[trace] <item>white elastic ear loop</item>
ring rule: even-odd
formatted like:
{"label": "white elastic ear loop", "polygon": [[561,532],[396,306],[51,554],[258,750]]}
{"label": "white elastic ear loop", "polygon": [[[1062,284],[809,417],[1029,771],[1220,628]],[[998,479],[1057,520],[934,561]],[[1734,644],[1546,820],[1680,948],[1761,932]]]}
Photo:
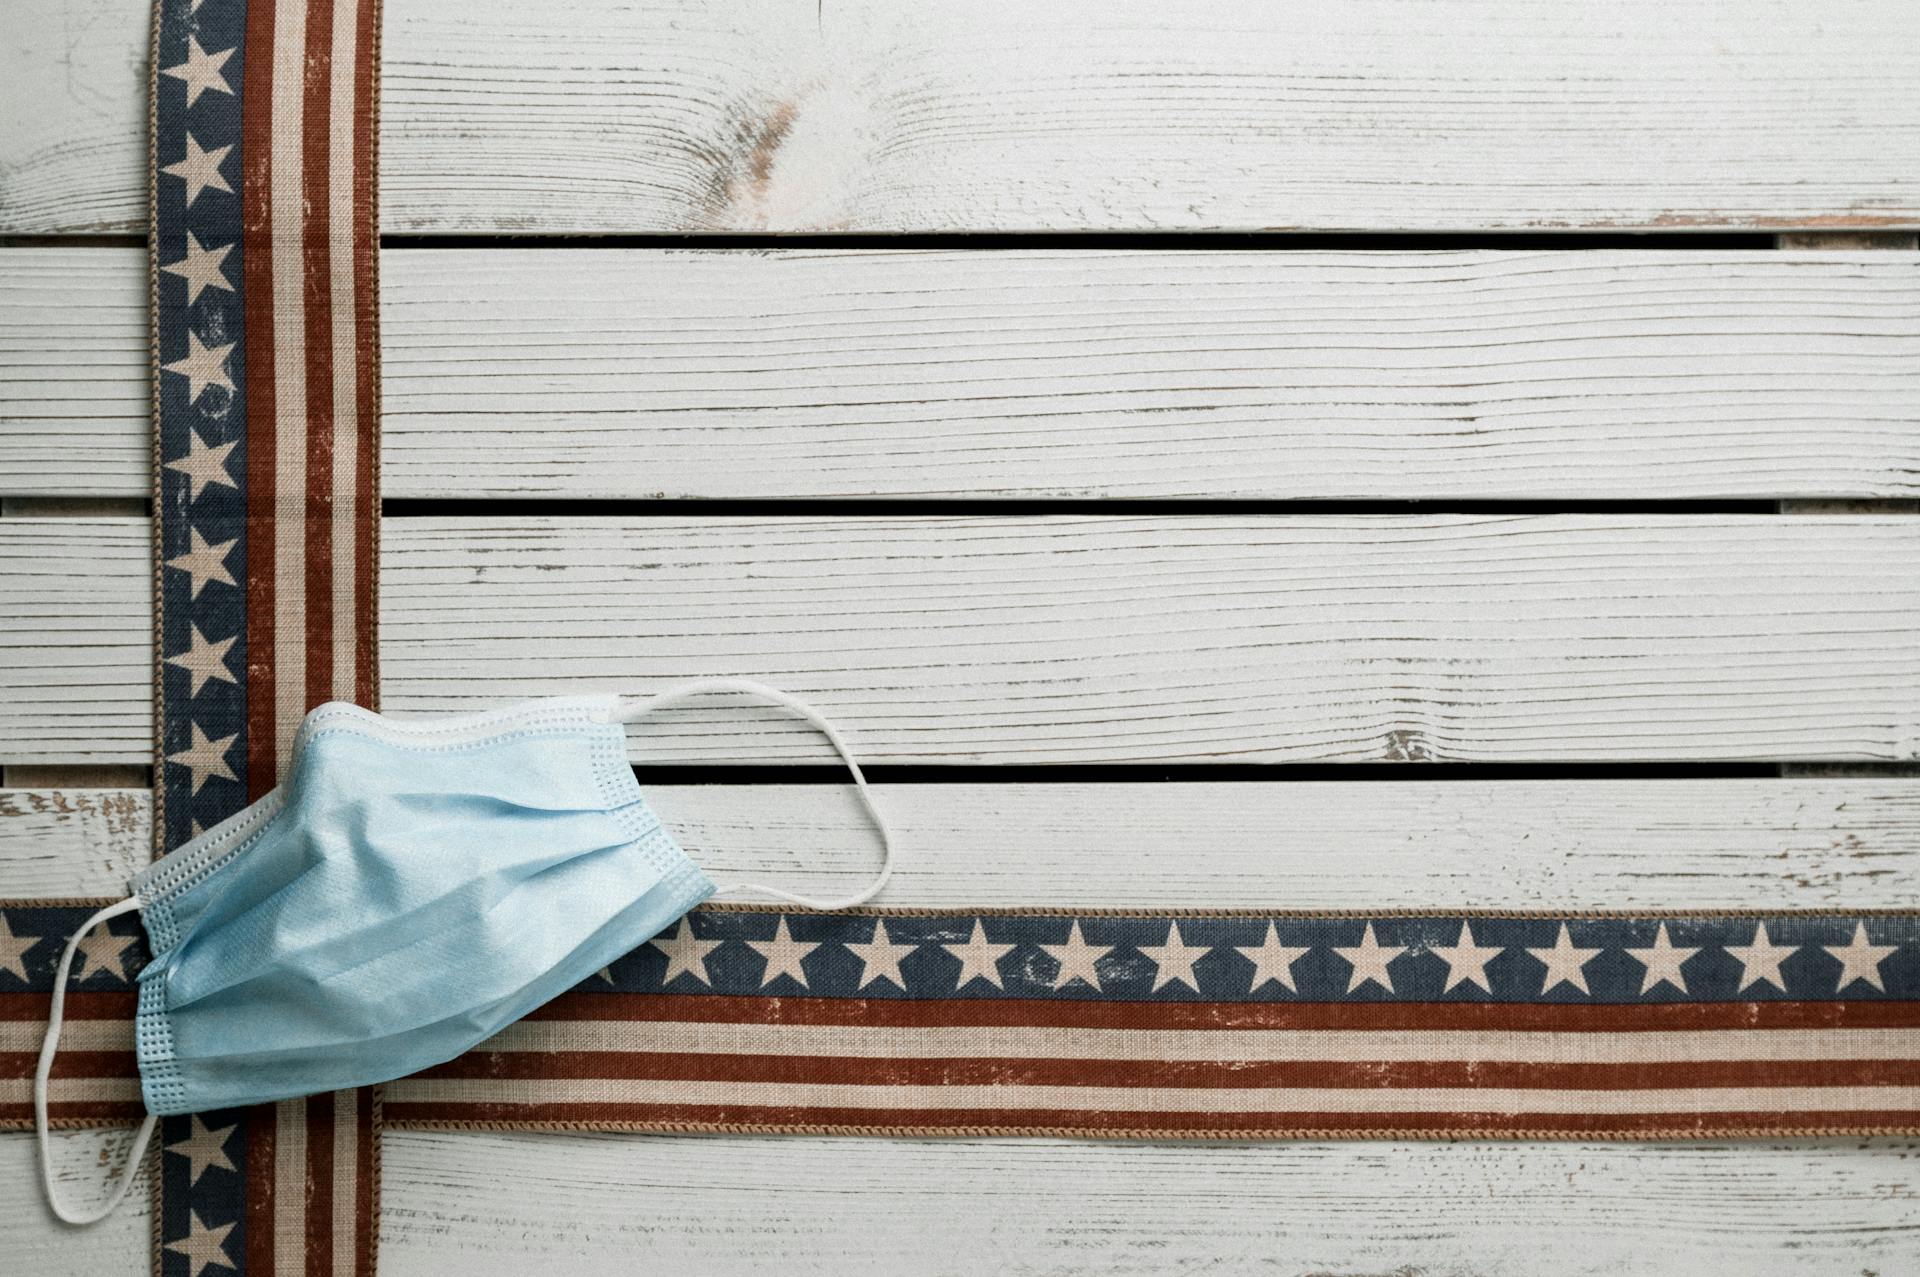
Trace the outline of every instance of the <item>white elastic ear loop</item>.
{"label": "white elastic ear loop", "polygon": [[68,1224],[82,1225],[96,1223],[116,1210],[127,1195],[154,1130],[158,1116],[150,1113],[142,1122],[129,1149],[126,1165],[105,1204],[90,1212],[75,1211],[64,1205],[57,1194],[52,1173],[48,1105],[49,1080],[63,1025],[65,996],[70,971],[80,940],[97,925],[138,908],[141,902],[135,896],[101,909],[88,918],[69,940],[56,973],[50,1016],[35,1075],[33,1101],[43,1183],[48,1202],[55,1215]]}
{"label": "white elastic ear loop", "polygon": [[716,888],[715,896],[747,890],[806,908],[829,911],[856,907],[874,898],[890,880],[893,857],[892,835],[887,823],[874,801],[865,778],[850,749],[835,727],[809,704],[785,692],[753,680],[734,678],[713,678],[677,684],[650,698],[622,698],[613,720],[629,724],[645,714],[710,692],[733,691],[749,693],[787,708],[810,723],[824,735],[847,766],[866,811],[881,839],[883,859],[878,875],[862,891],[840,900],[819,900],[758,883],[740,882]]}

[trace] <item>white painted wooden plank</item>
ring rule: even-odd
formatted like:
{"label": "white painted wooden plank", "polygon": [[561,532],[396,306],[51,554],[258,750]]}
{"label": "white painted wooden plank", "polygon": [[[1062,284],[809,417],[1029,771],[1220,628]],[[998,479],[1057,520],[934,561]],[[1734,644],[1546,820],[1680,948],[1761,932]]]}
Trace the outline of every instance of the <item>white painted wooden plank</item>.
{"label": "white painted wooden plank", "polygon": [[147,220],[147,126],[150,7],[118,5],[102,0],[52,0],[9,10],[5,41],[0,45],[0,232],[145,232]]}
{"label": "white painted wooden plank", "polygon": [[[1895,518],[1822,521],[1822,529],[1773,518],[1116,518],[791,520],[426,520],[394,524],[385,542],[383,660],[392,708],[428,711],[541,692],[636,688],[706,672],[757,673],[821,699],[876,760],[902,762],[1229,761],[1793,756],[1906,759],[1920,750],[1920,522]],[[823,747],[779,711],[675,711],[685,728],[636,727],[633,755],[691,762],[822,759]]]}
{"label": "white painted wooden plank", "polygon": [[[1616,0],[1567,7],[1520,0],[1351,0],[1335,5],[1139,0],[839,0],[819,6],[772,0],[579,0],[563,25],[518,0],[394,0],[385,9],[381,196],[387,230],[592,231],[1240,228],[1908,227],[1920,219],[1920,12],[1904,1]],[[145,14],[117,0],[59,0],[36,9],[1,62],[0,231],[132,230],[144,222]]]}
{"label": "white painted wooden plank", "polygon": [[[1920,779],[1769,779],[1641,780],[888,784],[875,789],[896,831],[899,852],[886,903],[930,907],[1038,906],[1351,908],[1436,907],[1533,908],[1900,907],[1920,898]],[[845,787],[819,785],[646,785],[650,802],[689,854],[715,877],[772,881],[815,895],[849,892],[870,875],[876,852],[863,812]],[[145,790],[0,790],[0,897],[117,895],[150,854],[150,801]]]}
{"label": "white painted wooden plank", "polygon": [[[1685,759],[1910,759],[1920,754],[1920,520],[1886,517],[1584,515],[1495,517],[607,518],[393,518],[382,533],[383,704],[400,713],[464,710],[539,694],[653,690],[676,678],[713,674],[755,675],[818,701],[875,761],[945,763]],[[0,762],[147,762],[149,719],[147,528],[140,519],[0,519]],[[631,731],[635,759],[687,763],[826,761],[825,747],[777,709],[719,704],[668,713]]]}
{"label": "white painted wooden plank", "polygon": [[[106,1220],[86,1228],[61,1225],[45,1204],[33,1135],[23,1132],[0,1133],[0,1253],[6,1256],[5,1271],[13,1277],[134,1277],[151,1271],[151,1199],[145,1167],[122,1207]],[[87,1205],[104,1199],[100,1187],[105,1177],[123,1167],[130,1131],[61,1131],[54,1135],[55,1165],[63,1198]]]}
{"label": "white painted wooden plank", "polygon": [[[1912,1141],[1707,1145],[1409,1143],[1158,1145],[1025,1140],[897,1140],[389,1131],[384,1137],[379,1267],[389,1277],[499,1277],[531,1271],[622,1271],[643,1254],[650,1268],[706,1274],[824,1273],[894,1277],[994,1271],[1081,1277],[1273,1269],[1280,1272],[1421,1274],[1425,1277],[1633,1277],[1638,1274],[1752,1277],[1907,1272],[1920,1262],[1920,1144]],[[0,1243],[35,1277],[90,1277],[145,1271],[149,1203],[139,1190],[108,1223],[83,1230],[59,1227],[41,1205],[28,1134],[0,1134]],[[124,1134],[77,1133],[60,1141],[81,1175],[97,1168],[77,1150],[125,1140]]]}
{"label": "white painted wooden plank", "polygon": [[1103,1145],[1045,1141],[734,1140],[710,1138],[395,1132],[386,1143],[381,1263],[388,1277],[518,1273],[546,1266],[613,1271],[644,1253],[649,1267],[706,1274],[819,1273],[879,1274],[1044,1273],[1059,1277],[1259,1271],[1469,1277],[1572,1277],[1686,1273],[1709,1277],[1908,1272],[1920,1264],[1920,1144],[1688,1146],[1366,1144],[1213,1146]]}
{"label": "white painted wooden plank", "polygon": [[0,248],[0,497],[69,496],[147,497],[151,491],[151,448],[147,256],[143,248]]}
{"label": "white painted wooden plank", "polygon": [[[1303,253],[1092,250],[926,252],[389,250],[383,256],[384,491],[394,497],[1587,499],[1687,497],[1894,497],[1920,495],[1920,257],[1891,253],[1574,252]],[[145,261],[140,249],[0,249],[0,493],[145,496],[149,481]]]}
{"label": "white painted wooden plank", "polygon": [[0,743],[0,764],[49,764],[104,759],[151,761],[151,702],[153,605],[150,560],[150,525],[147,519],[119,518],[40,519],[0,517]]}
{"label": "white painted wooden plank", "polygon": [[124,895],[129,877],[152,858],[151,792],[131,789],[10,789],[0,789],[0,898]]}

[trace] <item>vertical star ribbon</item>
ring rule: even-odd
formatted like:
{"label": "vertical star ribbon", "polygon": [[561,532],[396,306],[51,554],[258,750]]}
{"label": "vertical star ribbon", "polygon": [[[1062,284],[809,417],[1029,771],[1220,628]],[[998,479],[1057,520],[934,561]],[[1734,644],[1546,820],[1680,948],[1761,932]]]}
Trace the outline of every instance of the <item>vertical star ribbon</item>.
{"label": "vertical star ribbon", "polygon": [[[377,0],[158,0],[154,12],[150,126],[156,632],[156,854],[164,854],[257,799],[279,781],[293,731],[308,708],[326,699],[378,703],[373,563],[379,513],[375,191]],[[371,1273],[374,1259],[377,1096],[364,1090],[164,1122],[158,1145],[156,1271],[162,1275]],[[116,953],[88,954],[110,971]]]}

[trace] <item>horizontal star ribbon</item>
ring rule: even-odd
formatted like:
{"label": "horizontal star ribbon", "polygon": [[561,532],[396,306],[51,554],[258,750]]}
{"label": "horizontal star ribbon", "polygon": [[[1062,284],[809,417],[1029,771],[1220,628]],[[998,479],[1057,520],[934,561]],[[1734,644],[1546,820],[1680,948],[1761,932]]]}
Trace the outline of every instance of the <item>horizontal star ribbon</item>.
{"label": "horizontal star ribbon", "polygon": [[[465,1056],[385,1087],[384,1121],[395,1126],[1249,1138],[1367,1135],[1663,1138],[1920,1132],[1920,913],[1711,915],[944,913],[880,910],[820,915],[735,907],[701,910]],[[76,1049],[55,1077],[54,1112],[66,1124],[129,1120],[140,1112],[132,1056],[130,983],[142,955],[125,929],[82,969],[70,1032]],[[7,907],[0,973],[0,1122],[21,1123],[56,942],[83,910]]]}

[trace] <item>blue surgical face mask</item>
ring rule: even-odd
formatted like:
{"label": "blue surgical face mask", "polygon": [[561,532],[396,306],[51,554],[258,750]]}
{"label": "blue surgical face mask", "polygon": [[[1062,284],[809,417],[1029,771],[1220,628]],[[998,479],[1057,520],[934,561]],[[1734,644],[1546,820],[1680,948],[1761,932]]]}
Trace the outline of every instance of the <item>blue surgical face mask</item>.
{"label": "blue surgical face mask", "polygon": [[[863,903],[882,889],[891,867],[890,836],[845,742],[812,708],[772,688],[739,679],[688,683],[645,701],[605,696],[543,699],[492,712],[437,720],[394,720],[347,704],[322,704],[302,721],[282,785],[252,806],[182,846],[134,877],[130,897],[85,922],[63,954],[34,1092],[44,1180],[55,1214],[77,1224],[105,1217],[124,1196],[130,1171],[97,1212],[72,1212],[55,1197],[48,1155],[47,1083],[61,1028],[66,982],[77,943],[96,923],[138,909],[153,956],[138,978],[137,1054],[147,1110],[127,1164],[138,1165],[157,1117],[259,1103],[387,1081],[450,1060],[657,935],[701,901],[725,891],[751,891],[805,907],[837,910]],[[816,900],[748,882],[717,888],[675,843],[643,798],[627,760],[625,724],[649,711],[714,690],[750,692],[787,707],[817,726],[845,759],[887,850],[879,875],[864,890],[843,900]]]}

